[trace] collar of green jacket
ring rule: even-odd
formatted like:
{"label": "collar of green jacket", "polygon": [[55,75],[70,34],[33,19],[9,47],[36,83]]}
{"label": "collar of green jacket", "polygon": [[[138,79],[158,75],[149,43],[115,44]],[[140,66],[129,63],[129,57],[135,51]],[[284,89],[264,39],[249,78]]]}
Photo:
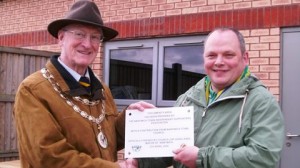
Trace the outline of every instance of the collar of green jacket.
{"label": "collar of green jacket", "polygon": [[[192,102],[201,106],[205,108],[209,108],[209,107],[217,104],[217,103],[227,99],[233,99],[240,98],[244,100],[240,109],[239,118],[239,125],[238,123],[239,132],[240,134],[242,124],[242,120],[244,111],[244,107],[246,103],[249,92],[253,89],[257,87],[265,87],[258,79],[257,77],[251,74],[249,77],[244,78],[239,81],[235,83],[230,87],[222,94],[212,103],[208,105],[206,98],[205,87],[205,79],[200,80],[192,89],[194,90],[190,92],[187,93],[189,93],[181,104],[180,106],[184,106],[186,100],[187,101],[192,101]],[[206,113],[204,110],[202,117],[205,117]]]}

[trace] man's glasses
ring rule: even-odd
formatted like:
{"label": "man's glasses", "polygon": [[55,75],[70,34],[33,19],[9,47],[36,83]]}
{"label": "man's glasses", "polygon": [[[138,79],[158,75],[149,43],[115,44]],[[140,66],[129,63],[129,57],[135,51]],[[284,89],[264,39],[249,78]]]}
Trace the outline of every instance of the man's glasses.
{"label": "man's glasses", "polygon": [[73,34],[75,39],[82,41],[86,39],[87,36],[90,36],[90,41],[95,44],[98,44],[102,42],[104,38],[104,36],[100,34],[89,34],[89,35],[86,33],[82,31],[76,30],[67,30],[65,29],[64,31],[68,32]]}

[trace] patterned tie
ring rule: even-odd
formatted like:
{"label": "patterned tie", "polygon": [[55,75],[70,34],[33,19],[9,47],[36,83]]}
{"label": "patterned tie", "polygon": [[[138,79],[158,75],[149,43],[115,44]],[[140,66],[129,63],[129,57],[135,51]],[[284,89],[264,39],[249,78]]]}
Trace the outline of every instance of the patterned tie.
{"label": "patterned tie", "polygon": [[82,76],[79,81],[79,84],[85,88],[88,92],[89,94],[91,91],[90,82],[88,78],[84,76]]}

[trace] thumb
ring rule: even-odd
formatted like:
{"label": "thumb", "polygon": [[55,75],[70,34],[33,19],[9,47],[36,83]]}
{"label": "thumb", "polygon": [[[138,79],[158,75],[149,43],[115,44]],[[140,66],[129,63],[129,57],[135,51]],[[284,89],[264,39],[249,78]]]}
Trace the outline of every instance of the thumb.
{"label": "thumb", "polygon": [[183,149],[184,148],[182,148],[178,148],[172,151],[175,155],[176,154],[180,153]]}

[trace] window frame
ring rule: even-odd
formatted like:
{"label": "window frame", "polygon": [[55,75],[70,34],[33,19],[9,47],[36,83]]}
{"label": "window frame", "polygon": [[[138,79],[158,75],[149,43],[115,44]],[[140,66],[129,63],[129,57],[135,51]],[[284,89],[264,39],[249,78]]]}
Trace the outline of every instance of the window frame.
{"label": "window frame", "polygon": [[[141,40],[143,41],[137,40],[133,40],[135,41],[120,41],[106,42],[104,48],[105,48],[104,71],[104,81],[109,87],[109,83],[110,57],[110,50],[119,49],[127,49],[142,48],[146,48],[153,47],[153,55],[155,55],[154,51],[157,51],[157,45],[151,40]],[[152,76],[152,85],[151,98],[150,100],[134,99],[115,99],[116,104],[119,105],[128,105],[135,102],[143,100],[152,104],[155,104],[155,99],[154,95],[155,95],[154,91],[157,90],[157,79],[156,81],[155,76],[157,73],[157,57],[153,56],[152,69],[153,67]]]}
{"label": "window frame", "polygon": [[204,38],[203,36],[189,36],[187,37],[183,37],[169,38],[163,39],[160,41],[158,59],[158,81],[157,100],[156,105],[159,106],[174,106],[172,105],[176,102],[175,101],[171,100],[163,100],[163,83],[164,57],[164,49],[165,47],[180,46],[198,44],[203,44]]}
{"label": "window frame", "polygon": [[195,36],[189,36],[173,37],[163,38],[141,39],[137,40],[115,41],[104,42],[104,69],[103,78],[105,83],[109,86],[110,64],[110,50],[121,49],[147,48],[152,47],[153,49],[153,56],[152,69],[153,67],[152,76],[152,85],[151,98],[150,100],[136,99],[114,99],[118,107],[119,106],[125,106],[138,101],[145,101],[160,107],[174,106],[175,100],[163,100],[163,84],[164,52],[164,47],[180,46],[184,45],[203,44],[203,42],[206,37],[205,35],[197,35]]}

